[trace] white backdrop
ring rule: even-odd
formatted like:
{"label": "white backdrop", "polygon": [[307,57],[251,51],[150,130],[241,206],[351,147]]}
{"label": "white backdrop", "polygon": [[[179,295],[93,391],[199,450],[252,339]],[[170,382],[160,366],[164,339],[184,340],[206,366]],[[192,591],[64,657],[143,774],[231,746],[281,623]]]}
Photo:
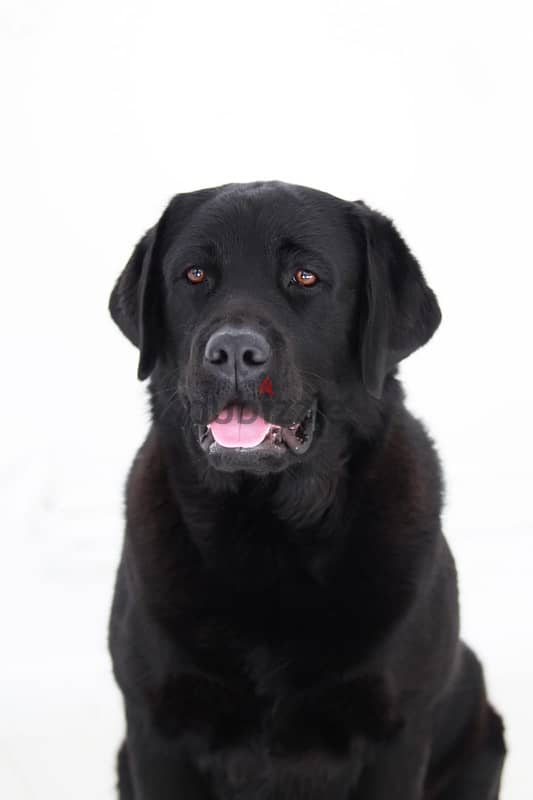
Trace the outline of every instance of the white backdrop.
{"label": "white backdrop", "polygon": [[292,2],[141,2],[137,0],[0,0],[2,293],[0,314],[3,378],[1,425],[2,555],[0,566],[1,657],[0,662],[0,795],[11,800],[88,800],[113,798],[113,754],[122,732],[120,700],[112,680],[106,646],[106,624],[122,532],[122,486],[128,466],[148,424],[145,390],[135,379],[136,353],[107,318],[107,296],[135,241],[155,220],[172,194],[225,182],[275,178],[309,185],[352,199],[363,198],[393,217],[420,260],[441,304],[445,320],[433,341],[402,368],[410,407],[428,423],[440,446],[449,485],[445,524],[460,570],[464,635],[483,657],[492,699],[506,717],[510,749],[503,800],[528,800],[533,794],[531,759],[533,647],[531,464],[531,342],[532,28],[527,2],[339,0]]}

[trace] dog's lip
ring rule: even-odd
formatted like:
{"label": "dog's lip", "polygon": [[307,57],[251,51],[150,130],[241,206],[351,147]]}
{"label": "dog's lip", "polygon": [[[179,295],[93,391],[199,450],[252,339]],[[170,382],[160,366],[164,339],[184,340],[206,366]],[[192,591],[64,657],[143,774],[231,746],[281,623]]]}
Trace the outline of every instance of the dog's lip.
{"label": "dog's lip", "polygon": [[237,453],[241,456],[260,453],[277,453],[281,455],[287,451],[297,455],[303,455],[309,448],[313,439],[315,427],[317,404],[315,399],[300,421],[296,421],[287,427],[271,422],[262,441],[253,447],[226,447],[216,442],[209,424],[196,425],[198,440],[203,451],[208,455],[227,453]]}

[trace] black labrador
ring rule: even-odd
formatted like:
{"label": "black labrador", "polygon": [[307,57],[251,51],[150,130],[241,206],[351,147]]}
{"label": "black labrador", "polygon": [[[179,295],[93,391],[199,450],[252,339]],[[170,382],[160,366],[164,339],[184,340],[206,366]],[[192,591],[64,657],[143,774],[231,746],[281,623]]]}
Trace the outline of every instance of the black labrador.
{"label": "black labrador", "polygon": [[319,191],[279,182],[227,185],[174,196],[158,222],[140,240],[112,292],[109,309],[116,324],[140,351],[138,378],[149,378],[153,424],[131,467],[126,489],[126,531],[110,623],[110,645],[116,678],[124,696],[127,734],[119,755],[119,792],[122,800],[496,800],[505,750],[502,721],[488,703],[480,663],[459,638],[456,572],[440,523],[443,489],[438,456],[424,426],[406,410],[396,364],[429,340],[440,322],[441,310],[418,264],[390,220],[361,202],[348,202]]}

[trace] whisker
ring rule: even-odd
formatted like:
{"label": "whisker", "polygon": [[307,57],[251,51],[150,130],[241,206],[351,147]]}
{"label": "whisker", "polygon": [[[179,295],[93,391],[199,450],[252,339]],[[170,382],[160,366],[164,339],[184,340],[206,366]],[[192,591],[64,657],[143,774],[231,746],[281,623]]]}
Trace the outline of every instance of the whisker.
{"label": "whisker", "polygon": [[303,374],[310,375],[319,379],[320,381],[328,383],[334,383],[333,379],[329,378],[327,378],[324,376],[318,373],[302,368],[301,367],[299,371]]}
{"label": "whisker", "polygon": [[164,418],[163,417],[168,411],[178,394],[178,390],[174,391],[176,392],[173,392],[170,398],[162,412],[161,411],[160,419]]}

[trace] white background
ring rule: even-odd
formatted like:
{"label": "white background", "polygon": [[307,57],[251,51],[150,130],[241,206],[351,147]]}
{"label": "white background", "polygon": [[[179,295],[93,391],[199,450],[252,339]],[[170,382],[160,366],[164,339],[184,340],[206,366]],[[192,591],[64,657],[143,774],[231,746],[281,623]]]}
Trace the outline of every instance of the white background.
{"label": "white background", "polygon": [[441,449],[448,485],[445,527],[460,569],[464,635],[483,657],[492,699],[505,716],[510,748],[503,799],[526,800],[533,796],[531,756],[533,649],[531,462],[531,345],[532,25],[526,2],[387,2],[383,0],[306,2],[184,2],[0,0],[2,290],[0,319],[2,348],[0,632],[0,795],[8,800],[103,800],[113,797],[113,759],[122,731],[121,702],[112,680],[106,646],[107,618],[122,532],[122,486],[129,463],[149,424],[144,389],[135,379],[136,353],[107,318],[107,297],[136,240],[155,221],[172,194],[225,182],[275,178],[309,185],[352,199],[361,198],[392,215],[420,260],[443,308],[443,325],[433,341],[402,368],[410,407],[428,423]]}

